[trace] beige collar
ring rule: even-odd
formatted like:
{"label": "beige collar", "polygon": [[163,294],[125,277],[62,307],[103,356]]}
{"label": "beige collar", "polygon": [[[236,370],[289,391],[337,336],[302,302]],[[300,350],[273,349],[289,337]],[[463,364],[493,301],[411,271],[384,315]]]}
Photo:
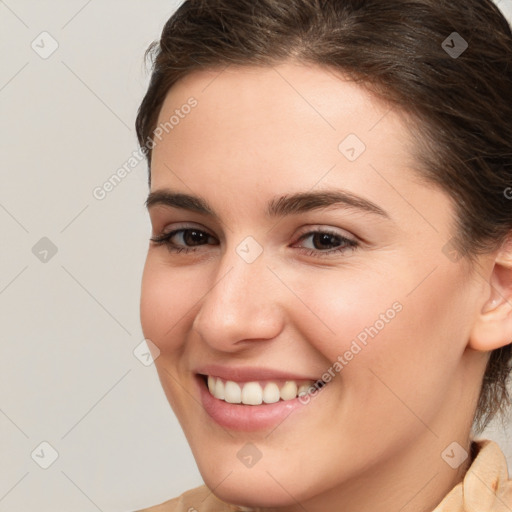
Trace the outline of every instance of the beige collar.
{"label": "beige collar", "polygon": [[451,490],[433,512],[512,512],[512,482],[509,478],[506,458],[496,442],[489,440],[473,441],[478,451],[476,456],[465,475],[464,479]]}

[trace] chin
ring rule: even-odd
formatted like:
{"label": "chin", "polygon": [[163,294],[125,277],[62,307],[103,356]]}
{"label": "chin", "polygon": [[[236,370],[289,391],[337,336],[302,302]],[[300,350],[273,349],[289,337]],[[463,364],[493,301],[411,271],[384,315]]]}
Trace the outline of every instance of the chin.
{"label": "chin", "polygon": [[[325,491],[335,484],[331,478],[327,477],[323,483],[302,468],[300,460],[290,460],[286,463],[279,461],[271,462],[268,458],[265,464],[265,455],[253,468],[244,468],[236,457],[237,448],[233,453],[226,446],[226,454],[223,458],[216,452],[195,459],[200,473],[206,486],[221,500],[229,504],[247,507],[279,508],[284,507],[296,506],[298,502],[303,502],[311,499],[319,492]],[[237,464],[232,464],[235,459]]]}
{"label": "chin", "polygon": [[[293,498],[268,474],[263,475],[259,478],[251,478],[251,475],[239,473],[236,477],[233,473],[220,484],[217,478],[208,479],[207,475],[202,475],[205,483],[214,493],[221,500],[229,504],[247,507],[261,507],[265,508],[278,507],[283,507],[296,505],[297,501],[303,501],[305,497],[295,494],[293,490],[289,491]],[[286,481],[291,482],[288,478]]]}

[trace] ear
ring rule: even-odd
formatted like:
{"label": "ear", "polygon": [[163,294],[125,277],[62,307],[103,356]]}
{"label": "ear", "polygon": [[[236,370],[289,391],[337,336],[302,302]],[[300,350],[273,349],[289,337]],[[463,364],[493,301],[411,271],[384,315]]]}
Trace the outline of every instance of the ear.
{"label": "ear", "polygon": [[490,293],[479,314],[472,329],[468,346],[479,351],[491,351],[512,343],[512,236],[510,236],[499,250],[489,277]]}

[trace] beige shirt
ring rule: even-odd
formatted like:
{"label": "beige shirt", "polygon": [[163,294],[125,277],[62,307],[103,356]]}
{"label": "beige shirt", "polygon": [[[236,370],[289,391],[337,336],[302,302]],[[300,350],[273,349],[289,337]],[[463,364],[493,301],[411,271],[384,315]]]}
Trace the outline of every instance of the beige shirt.
{"label": "beige shirt", "polygon": [[[432,512],[512,512],[512,482],[509,478],[506,458],[497,444],[490,440],[473,441],[476,455],[463,480],[452,489]],[[259,509],[232,505],[227,504],[216,497],[206,486],[203,485],[185,492],[180,496],[155,506],[141,510],[136,512],[217,512],[255,511]]]}

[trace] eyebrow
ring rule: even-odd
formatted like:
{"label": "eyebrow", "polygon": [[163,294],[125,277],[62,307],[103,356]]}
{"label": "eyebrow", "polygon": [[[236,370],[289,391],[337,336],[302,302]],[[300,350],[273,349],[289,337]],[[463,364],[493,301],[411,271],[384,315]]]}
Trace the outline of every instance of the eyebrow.
{"label": "eyebrow", "polygon": [[[265,213],[268,217],[273,218],[288,216],[326,208],[341,208],[349,210],[357,210],[390,219],[389,214],[379,206],[369,200],[344,190],[335,189],[326,191],[296,193],[291,195],[278,196],[268,201]],[[154,206],[161,205],[188,210],[209,216],[215,219],[219,218],[211,206],[203,199],[199,197],[174,191],[166,188],[150,192],[144,204],[149,209]]]}

